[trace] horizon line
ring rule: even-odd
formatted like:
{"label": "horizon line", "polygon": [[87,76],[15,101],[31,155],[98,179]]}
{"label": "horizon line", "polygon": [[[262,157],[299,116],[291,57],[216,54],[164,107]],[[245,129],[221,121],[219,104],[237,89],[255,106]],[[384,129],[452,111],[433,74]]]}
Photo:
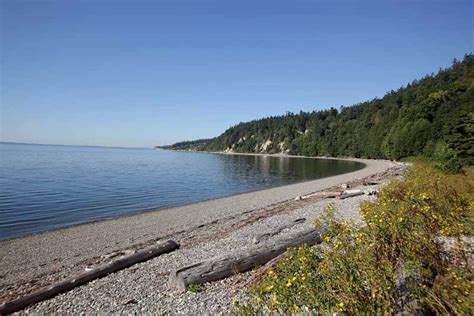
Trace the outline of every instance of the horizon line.
{"label": "horizon line", "polygon": [[0,144],[21,145],[26,145],[47,146],[63,146],[82,147],[97,148],[101,148],[122,149],[154,149],[154,146],[148,147],[138,147],[116,146],[100,145],[70,144],[62,144],[40,143],[20,142],[12,141],[0,141]]}

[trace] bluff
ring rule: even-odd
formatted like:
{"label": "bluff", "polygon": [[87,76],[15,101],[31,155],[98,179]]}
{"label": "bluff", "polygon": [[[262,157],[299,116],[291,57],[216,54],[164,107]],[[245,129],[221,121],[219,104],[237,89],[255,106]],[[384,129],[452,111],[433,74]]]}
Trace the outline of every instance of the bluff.
{"label": "bluff", "polygon": [[346,156],[368,158],[381,158],[398,160],[402,158],[423,155],[430,158],[441,145],[454,151],[465,163],[472,164],[474,155],[474,56],[467,53],[462,61],[454,60],[451,66],[412,82],[401,88],[387,92],[384,97],[345,107],[310,112],[290,113],[240,123],[231,127],[216,138],[201,140],[181,142],[162,148],[178,150],[219,151],[246,153],[281,153],[310,156]]}

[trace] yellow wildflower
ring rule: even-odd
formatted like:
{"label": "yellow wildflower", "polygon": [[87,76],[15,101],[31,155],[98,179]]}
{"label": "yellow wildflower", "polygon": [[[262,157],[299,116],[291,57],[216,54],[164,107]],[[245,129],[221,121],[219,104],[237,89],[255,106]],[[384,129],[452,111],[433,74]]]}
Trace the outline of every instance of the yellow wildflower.
{"label": "yellow wildflower", "polygon": [[274,288],[274,285],[272,284],[270,285],[268,285],[265,289],[265,291],[269,292],[270,291]]}

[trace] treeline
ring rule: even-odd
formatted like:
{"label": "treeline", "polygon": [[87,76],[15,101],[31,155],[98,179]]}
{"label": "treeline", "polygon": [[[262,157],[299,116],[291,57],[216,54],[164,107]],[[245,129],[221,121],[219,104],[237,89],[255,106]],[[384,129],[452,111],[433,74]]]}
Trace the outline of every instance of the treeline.
{"label": "treeline", "polygon": [[200,140],[188,141],[184,141],[176,143],[171,145],[159,146],[155,146],[155,148],[167,149],[178,150],[194,150],[192,151],[204,150],[203,148],[213,140],[214,139],[198,139]]}
{"label": "treeline", "polygon": [[239,124],[230,128],[214,139],[179,143],[166,147],[172,149],[185,149],[215,151],[282,153],[310,156],[347,156],[367,158],[385,158],[398,160],[402,158],[421,155],[432,157],[440,147],[451,150],[466,163],[472,164],[474,155],[474,55],[469,54],[461,61],[454,60],[452,66],[413,82],[397,90],[388,92],[384,97],[351,106],[311,112],[289,113],[285,115],[265,118]]}

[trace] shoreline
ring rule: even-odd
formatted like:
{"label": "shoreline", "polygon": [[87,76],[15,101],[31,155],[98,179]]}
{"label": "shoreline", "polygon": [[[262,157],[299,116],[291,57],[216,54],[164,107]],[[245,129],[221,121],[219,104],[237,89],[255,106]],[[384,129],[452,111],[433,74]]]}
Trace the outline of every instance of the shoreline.
{"label": "shoreline", "polygon": [[[305,180],[299,181],[289,184],[266,188],[262,189],[258,189],[206,199],[184,204],[168,207],[153,207],[138,209],[131,211],[127,214],[116,215],[112,215],[109,217],[95,219],[83,222],[68,224],[64,226],[48,229],[43,231],[39,231],[17,236],[0,239],[0,245],[3,242],[45,234],[61,230],[73,228],[79,226],[93,224],[98,222],[115,220],[121,218],[131,217],[153,212],[155,212],[172,209],[215,200],[241,195],[241,194],[252,193],[285,186],[290,185],[319,180],[332,177],[331,175],[330,177],[319,178],[311,180]],[[314,159],[338,160],[359,162],[365,165],[362,168],[351,172],[358,171],[366,168],[367,164],[363,161],[381,161],[392,162],[388,160],[363,159],[348,157],[329,157],[319,156],[315,157],[305,156],[289,155],[280,153],[276,154],[252,153],[217,152],[180,150],[160,149],[166,151],[171,151],[208,154],[227,155],[253,156],[282,158],[291,158]],[[352,173],[350,172],[336,175],[337,176]],[[56,145],[60,147],[64,145]]]}
{"label": "shoreline", "polygon": [[129,214],[125,214],[96,219],[88,221],[66,225],[61,227],[53,228],[48,230],[35,232],[24,235],[12,237],[0,240],[0,252],[1,250],[1,244],[4,242],[37,236],[45,234],[53,233],[57,231],[66,230],[84,225],[95,224],[101,222],[105,222],[130,217],[143,215],[148,213],[159,212],[178,208],[191,206],[195,204],[203,203],[238,196],[245,194],[258,192],[283,187],[331,178],[336,176],[347,175],[367,168],[367,161],[377,161],[381,162],[396,163],[388,160],[364,159],[348,157],[330,157],[318,156],[316,157],[279,154],[247,153],[221,152],[193,151],[186,151],[162,149],[161,150],[173,151],[208,154],[227,155],[254,156],[282,158],[320,159],[352,161],[364,164],[362,168],[354,171],[337,175],[309,180],[298,181],[294,183],[261,189],[259,189],[207,199],[170,207],[153,207],[131,211]]}
{"label": "shoreline", "polygon": [[[235,155],[254,156],[273,157],[294,158],[317,159],[340,160],[353,161],[357,161],[361,160],[366,161],[388,161],[390,160],[376,159],[369,159],[350,157],[342,157],[320,156],[311,156],[297,155],[293,155],[282,153],[269,154],[265,153],[249,153],[231,152],[227,152],[223,151],[219,152],[195,151],[189,151],[192,152],[199,152],[216,154],[227,155]],[[181,152],[186,152],[185,150]]]}
{"label": "shoreline", "polygon": [[240,224],[255,211],[266,212],[264,209],[290,201],[297,197],[384,172],[400,164],[389,161],[354,159],[367,165],[363,168],[349,173],[262,190],[238,194],[222,198],[209,200],[172,208],[151,211],[98,221],[2,241],[0,241],[0,253],[5,254],[0,259],[0,291],[6,293],[24,293],[82,270],[86,266],[93,265],[116,256],[168,238],[175,238],[185,249],[192,246],[192,239],[200,240],[215,230],[216,238],[221,238],[219,225],[225,225],[230,221]]}

